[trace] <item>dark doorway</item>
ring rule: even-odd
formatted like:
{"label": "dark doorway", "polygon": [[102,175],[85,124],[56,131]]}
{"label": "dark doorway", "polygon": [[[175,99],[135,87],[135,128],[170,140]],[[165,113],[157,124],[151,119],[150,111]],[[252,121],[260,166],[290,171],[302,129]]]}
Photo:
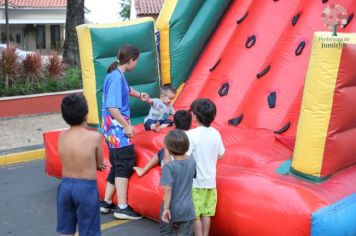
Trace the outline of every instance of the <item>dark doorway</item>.
{"label": "dark doorway", "polygon": [[45,26],[43,25],[37,25],[36,28],[36,48],[39,49],[45,49],[46,47],[45,29]]}
{"label": "dark doorway", "polygon": [[50,26],[51,38],[51,48],[57,50],[59,50],[61,45],[60,44],[60,26],[58,25],[52,25]]}

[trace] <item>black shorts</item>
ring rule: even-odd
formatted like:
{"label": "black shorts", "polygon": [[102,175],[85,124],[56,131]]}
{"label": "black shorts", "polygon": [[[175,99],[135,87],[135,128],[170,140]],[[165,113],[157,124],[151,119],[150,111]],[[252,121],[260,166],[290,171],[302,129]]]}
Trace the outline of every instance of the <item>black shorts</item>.
{"label": "black shorts", "polygon": [[108,175],[107,180],[110,183],[114,185],[115,183],[115,177],[128,178],[132,175],[136,160],[136,156],[134,150],[134,145],[131,145],[127,146],[121,147],[117,149],[109,149],[109,152],[110,162],[112,166]]}

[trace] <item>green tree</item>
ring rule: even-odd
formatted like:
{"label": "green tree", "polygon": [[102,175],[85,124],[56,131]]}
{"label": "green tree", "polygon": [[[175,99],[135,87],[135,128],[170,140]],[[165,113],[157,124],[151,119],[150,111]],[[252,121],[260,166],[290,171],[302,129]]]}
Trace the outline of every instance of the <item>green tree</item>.
{"label": "green tree", "polygon": [[79,66],[80,62],[79,57],[79,53],[78,40],[76,30],[76,26],[84,23],[84,0],[67,0],[67,6],[65,32],[65,40],[63,48],[63,58],[64,62],[71,66]]}
{"label": "green tree", "polygon": [[128,20],[130,18],[131,4],[131,0],[121,0],[120,2],[121,10],[119,14],[120,14],[120,15],[123,19],[124,20]]}

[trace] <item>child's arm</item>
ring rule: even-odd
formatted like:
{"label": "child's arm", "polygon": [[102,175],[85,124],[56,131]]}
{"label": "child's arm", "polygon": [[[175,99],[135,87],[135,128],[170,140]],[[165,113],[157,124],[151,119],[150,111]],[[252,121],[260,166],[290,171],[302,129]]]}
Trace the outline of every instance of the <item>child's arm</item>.
{"label": "child's arm", "polygon": [[220,140],[219,146],[218,159],[222,159],[225,153],[225,148],[222,141],[221,137],[221,135],[219,140]]}
{"label": "child's arm", "polygon": [[170,205],[172,188],[171,187],[173,183],[173,176],[172,171],[169,164],[168,164],[163,167],[162,174],[161,178],[160,183],[164,188],[164,197],[163,208],[163,212],[161,217],[162,221],[168,223],[171,218]]}
{"label": "child's arm", "polygon": [[97,135],[96,140],[96,152],[95,154],[96,158],[96,162],[97,170],[101,171],[105,169],[106,168],[106,164],[103,163],[103,154],[101,142],[101,136],[99,135]]}
{"label": "child's arm", "polygon": [[164,186],[164,201],[163,206],[162,221],[168,223],[170,223],[169,222],[171,218],[171,213],[169,207],[170,207],[171,195],[171,190],[172,192],[171,186]]}
{"label": "child's arm", "polygon": [[147,97],[148,97],[150,96],[146,93],[137,91],[131,87],[130,86],[130,91],[129,95],[135,97],[139,98],[142,101],[146,101]]}
{"label": "child's arm", "polygon": [[130,91],[129,95],[132,96],[139,98],[140,100],[146,102],[150,104],[152,104],[152,100],[149,95],[148,93],[140,92],[137,91],[131,87],[130,86]]}
{"label": "child's arm", "polygon": [[149,97],[148,97],[146,101],[148,104],[153,105],[153,99]]}
{"label": "child's arm", "polygon": [[175,111],[172,105],[170,107],[170,115],[174,115],[175,113]]}
{"label": "child's arm", "polygon": [[132,168],[136,171],[136,172],[139,177],[141,177],[145,174],[146,174],[148,170],[149,170],[155,166],[159,164],[159,160],[157,155],[155,155],[155,156],[151,158],[151,159],[143,168],[137,167]]}

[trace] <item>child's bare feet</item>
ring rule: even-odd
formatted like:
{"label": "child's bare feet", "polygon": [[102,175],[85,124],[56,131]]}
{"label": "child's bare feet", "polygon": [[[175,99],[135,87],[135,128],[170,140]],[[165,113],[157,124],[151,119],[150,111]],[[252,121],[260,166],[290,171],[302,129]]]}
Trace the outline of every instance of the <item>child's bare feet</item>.
{"label": "child's bare feet", "polygon": [[139,177],[141,177],[145,174],[143,170],[143,168],[139,167],[133,167],[134,171],[136,172]]}
{"label": "child's bare feet", "polygon": [[159,132],[160,130],[160,124],[161,123],[157,122],[156,123],[151,125],[150,128],[152,130],[156,132]]}
{"label": "child's bare feet", "polygon": [[170,125],[168,124],[164,124],[160,125],[159,130],[160,128],[160,130],[168,127]]}

